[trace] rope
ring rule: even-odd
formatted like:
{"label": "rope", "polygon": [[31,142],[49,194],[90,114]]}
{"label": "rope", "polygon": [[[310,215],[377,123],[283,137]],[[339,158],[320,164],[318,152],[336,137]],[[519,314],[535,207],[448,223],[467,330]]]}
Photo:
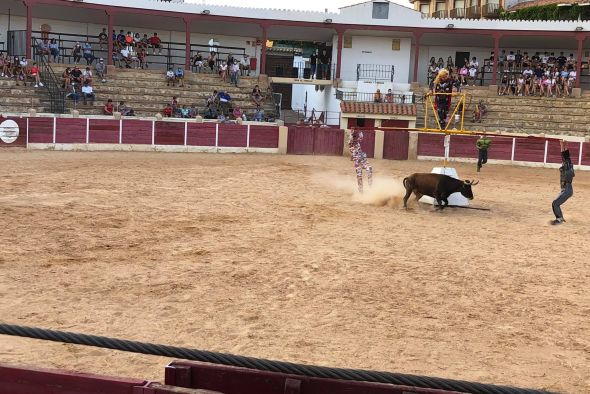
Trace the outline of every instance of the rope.
{"label": "rope", "polygon": [[335,368],[298,364],[227,354],[170,346],[117,339],[106,337],[43,329],[34,327],[0,324],[0,334],[46,340],[50,341],[97,347],[144,354],[176,358],[251,369],[318,378],[328,378],[341,380],[383,383],[416,387],[455,391],[464,393],[483,394],[550,394],[549,392],[540,390],[509,387],[455,380],[403,374],[362,370]]}

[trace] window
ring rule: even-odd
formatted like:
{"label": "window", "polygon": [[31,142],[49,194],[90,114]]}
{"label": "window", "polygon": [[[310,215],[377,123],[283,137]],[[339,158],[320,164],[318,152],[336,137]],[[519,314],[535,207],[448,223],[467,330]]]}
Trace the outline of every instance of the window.
{"label": "window", "polygon": [[430,3],[428,2],[424,2],[420,3],[420,11],[421,13],[426,15],[430,14]]}
{"label": "window", "polygon": [[444,2],[436,2],[436,7],[435,11],[442,11],[446,10],[446,3]]}
{"label": "window", "polygon": [[389,2],[374,2],[373,5],[373,9],[372,18],[375,19],[388,19],[389,11]]}
{"label": "window", "polygon": [[465,5],[465,1],[463,0],[454,0],[454,8],[457,9],[463,9]]}

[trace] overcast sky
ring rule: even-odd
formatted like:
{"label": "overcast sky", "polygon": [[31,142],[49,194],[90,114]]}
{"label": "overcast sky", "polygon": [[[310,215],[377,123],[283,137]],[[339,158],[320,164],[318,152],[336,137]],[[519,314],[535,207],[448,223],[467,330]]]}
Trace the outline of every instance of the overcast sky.
{"label": "overcast sky", "polygon": [[[214,5],[229,5],[246,7],[269,8],[280,8],[306,10],[324,11],[326,7],[330,11],[337,11],[339,7],[355,4],[364,2],[361,0],[324,0],[320,1],[316,0],[289,0],[285,1],[269,0],[192,0],[185,0],[186,2],[200,4],[204,3]],[[395,2],[410,7],[412,7],[408,0],[392,0]]]}

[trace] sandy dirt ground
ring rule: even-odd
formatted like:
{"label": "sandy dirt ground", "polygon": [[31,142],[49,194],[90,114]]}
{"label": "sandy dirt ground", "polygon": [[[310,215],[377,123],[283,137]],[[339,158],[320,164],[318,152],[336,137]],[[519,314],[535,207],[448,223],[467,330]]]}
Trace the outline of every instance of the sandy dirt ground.
{"label": "sandy dirt ground", "polygon": [[[377,182],[368,200],[382,202],[393,196],[388,206],[363,205],[352,193],[355,184],[350,160],[340,157],[134,153],[30,152],[0,150],[0,298],[0,321],[296,362],[417,374],[576,393],[590,393],[590,198],[590,174],[577,171],[574,196],[564,207],[567,224],[550,227],[550,204],[558,191],[558,170],[489,165],[478,175],[474,165],[456,164],[460,176],[479,180],[472,205],[492,211],[453,209],[438,214],[427,206],[405,211],[399,207],[400,179],[413,172],[429,172],[435,163],[372,160]],[[166,359],[70,345],[0,336],[0,361],[162,381]]]}

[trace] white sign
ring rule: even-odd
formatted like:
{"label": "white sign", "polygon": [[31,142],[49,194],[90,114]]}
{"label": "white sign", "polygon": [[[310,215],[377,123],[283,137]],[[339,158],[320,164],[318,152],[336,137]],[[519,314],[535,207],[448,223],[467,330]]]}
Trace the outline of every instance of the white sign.
{"label": "white sign", "polygon": [[18,139],[19,135],[19,126],[15,121],[11,120],[6,120],[0,124],[0,138],[4,143],[9,144],[14,142]]}

